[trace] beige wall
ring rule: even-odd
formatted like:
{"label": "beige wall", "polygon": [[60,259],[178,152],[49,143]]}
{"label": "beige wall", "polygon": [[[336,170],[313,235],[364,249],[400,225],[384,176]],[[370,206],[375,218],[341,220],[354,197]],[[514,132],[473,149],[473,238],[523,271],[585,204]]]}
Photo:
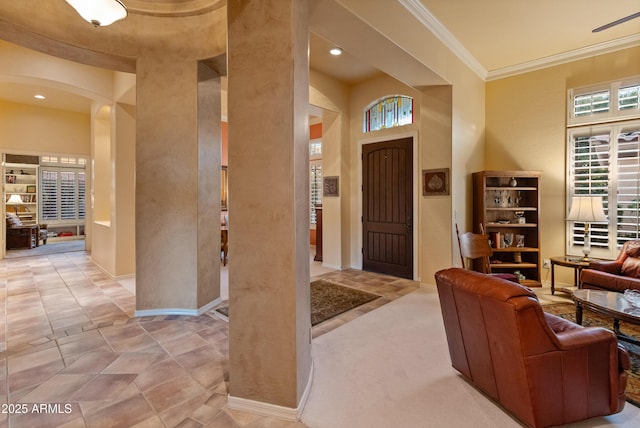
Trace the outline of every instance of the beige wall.
{"label": "beige wall", "polygon": [[335,268],[347,268],[351,266],[349,250],[350,246],[350,198],[351,190],[348,183],[351,175],[349,159],[350,147],[350,142],[348,134],[349,124],[349,87],[323,74],[310,70],[310,88],[309,92],[310,104],[322,109],[322,137],[323,149],[322,160],[323,176],[340,176],[340,184],[339,197],[329,197],[323,198],[323,265]]}
{"label": "beige wall", "polygon": [[[637,47],[511,77],[493,81],[487,83],[486,119],[486,169],[508,169],[541,170],[541,250],[543,259],[565,254],[565,202],[566,110],[568,89],[640,74],[640,47]],[[557,269],[557,281],[564,283],[573,283],[572,271],[568,269]],[[549,269],[543,269],[542,280],[550,280]]]}
{"label": "beige wall", "polygon": [[14,103],[0,100],[0,148],[3,152],[41,154],[49,154],[62,153],[86,156],[90,156],[90,141],[91,127],[89,114],[75,113]]}

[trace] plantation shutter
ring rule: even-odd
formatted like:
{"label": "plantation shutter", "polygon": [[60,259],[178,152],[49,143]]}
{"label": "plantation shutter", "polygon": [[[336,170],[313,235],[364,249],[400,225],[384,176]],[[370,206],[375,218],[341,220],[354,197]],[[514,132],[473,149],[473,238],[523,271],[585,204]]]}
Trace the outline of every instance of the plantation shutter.
{"label": "plantation shutter", "polygon": [[639,109],[640,107],[640,85],[633,85],[631,86],[623,87],[619,89],[618,94],[618,110]]}
{"label": "plantation shutter", "polygon": [[617,205],[617,230],[618,244],[620,245],[629,240],[640,239],[640,205],[639,201],[640,189],[640,127],[630,132],[622,132],[617,135]]}
{"label": "plantation shutter", "polygon": [[78,192],[77,203],[78,219],[86,219],[85,201],[86,202],[86,172],[78,172],[77,174]]}
{"label": "plantation shutter", "polygon": [[311,224],[316,224],[316,215],[315,206],[321,204],[322,204],[322,165],[313,165],[313,163],[310,167],[310,201],[311,199],[310,208],[310,220]]}
{"label": "plantation shutter", "polygon": [[[610,133],[595,133],[593,134],[573,134],[571,144],[571,159],[570,163],[573,188],[572,196],[602,196],[605,213],[608,213],[608,186],[610,171]],[[591,246],[596,247],[608,247],[608,230],[606,224],[591,224],[590,228],[591,234]],[[571,235],[571,245],[584,245],[584,223],[574,222]]]}
{"label": "plantation shutter", "polygon": [[610,90],[602,90],[604,91],[599,91],[576,95],[574,98],[574,115],[575,117],[607,112],[610,110]]}
{"label": "plantation shutter", "polygon": [[41,214],[40,218],[44,221],[58,220],[58,173],[55,171],[41,170],[41,201],[40,206],[41,210]]}
{"label": "plantation shutter", "polygon": [[63,222],[84,219],[86,216],[85,208],[86,188],[86,172],[75,169],[53,168],[42,167],[41,170],[41,219],[44,221],[54,222],[59,221]]}

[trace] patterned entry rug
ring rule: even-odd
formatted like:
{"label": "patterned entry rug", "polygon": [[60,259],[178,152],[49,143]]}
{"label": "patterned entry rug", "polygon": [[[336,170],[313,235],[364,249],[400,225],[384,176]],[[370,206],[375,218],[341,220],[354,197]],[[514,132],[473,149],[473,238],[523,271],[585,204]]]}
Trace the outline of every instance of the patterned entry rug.
{"label": "patterned entry rug", "polygon": [[318,280],[311,283],[311,290],[310,294],[311,300],[311,324],[313,326],[347,311],[374,300],[380,297],[380,296],[324,280]]}
{"label": "patterned entry rug", "polygon": [[[619,340],[619,343],[623,345],[629,352],[631,363],[631,369],[628,378],[628,382],[626,391],[627,401],[637,406],[640,406],[640,347],[623,340]],[[544,311],[575,322],[575,305],[572,303],[557,303],[559,304],[543,305],[542,307]],[[613,320],[609,318],[585,309],[583,311],[583,324],[581,325],[603,327],[613,331]],[[620,322],[620,329],[622,334],[626,335],[640,340],[640,326],[628,323]]]}
{"label": "patterned entry rug", "polygon": [[[359,290],[324,280],[318,280],[310,283],[311,317],[311,324],[313,326],[359,306],[374,300],[381,296]],[[217,312],[229,318],[229,309],[227,305],[215,309]]]}

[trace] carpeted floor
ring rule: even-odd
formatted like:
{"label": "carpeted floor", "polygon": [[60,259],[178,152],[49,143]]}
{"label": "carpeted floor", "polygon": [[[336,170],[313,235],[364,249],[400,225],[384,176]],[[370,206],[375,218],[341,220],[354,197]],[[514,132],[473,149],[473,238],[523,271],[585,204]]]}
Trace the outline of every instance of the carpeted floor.
{"label": "carpeted floor", "polygon": [[[623,340],[618,341],[628,350],[631,358],[631,368],[628,379],[628,383],[626,392],[628,401],[637,406],[640,405],[640,347]],[[557,303],[559,304],[544,305],[543,310],[547,312],[575,322],[575,305],[571,303]],[[613,320],[609,318],[585,309],[583,312],[583,321],[582,325],[602,327],[613,330]],[[623,334],[632,337],[636,339],[640,339],[640,326],[628,323],[620,322],[620,329]]]}
{"label": "carpeted floor", "polygon": [[[326,280],[317,280],[310,284],[311,289],[310,293],[311,309],[311,322],[312,326],[316,325],[340,314],[376,299],[381,296],[330,282]],[[228,318],[229,316],[229,309],[227,305],[216,308],[217,312]]]}

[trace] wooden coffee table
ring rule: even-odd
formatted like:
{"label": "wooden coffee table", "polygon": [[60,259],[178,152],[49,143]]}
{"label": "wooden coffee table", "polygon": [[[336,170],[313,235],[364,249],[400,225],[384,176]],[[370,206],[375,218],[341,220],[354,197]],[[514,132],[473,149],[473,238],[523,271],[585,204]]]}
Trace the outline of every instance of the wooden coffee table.
{"label": "wooden coffee table", "polygon": [[582,324],[583,309],[585,308],[613,319],[613,329],[618,338],[640,346],[640,341],[625,335],[621,334],[619,327],[619,321],[640,325],[640,309],[633,306],[625,299],[622,293],[607,291],[584,289],[573,291],[572,296],[576,306],[576,323]]}

